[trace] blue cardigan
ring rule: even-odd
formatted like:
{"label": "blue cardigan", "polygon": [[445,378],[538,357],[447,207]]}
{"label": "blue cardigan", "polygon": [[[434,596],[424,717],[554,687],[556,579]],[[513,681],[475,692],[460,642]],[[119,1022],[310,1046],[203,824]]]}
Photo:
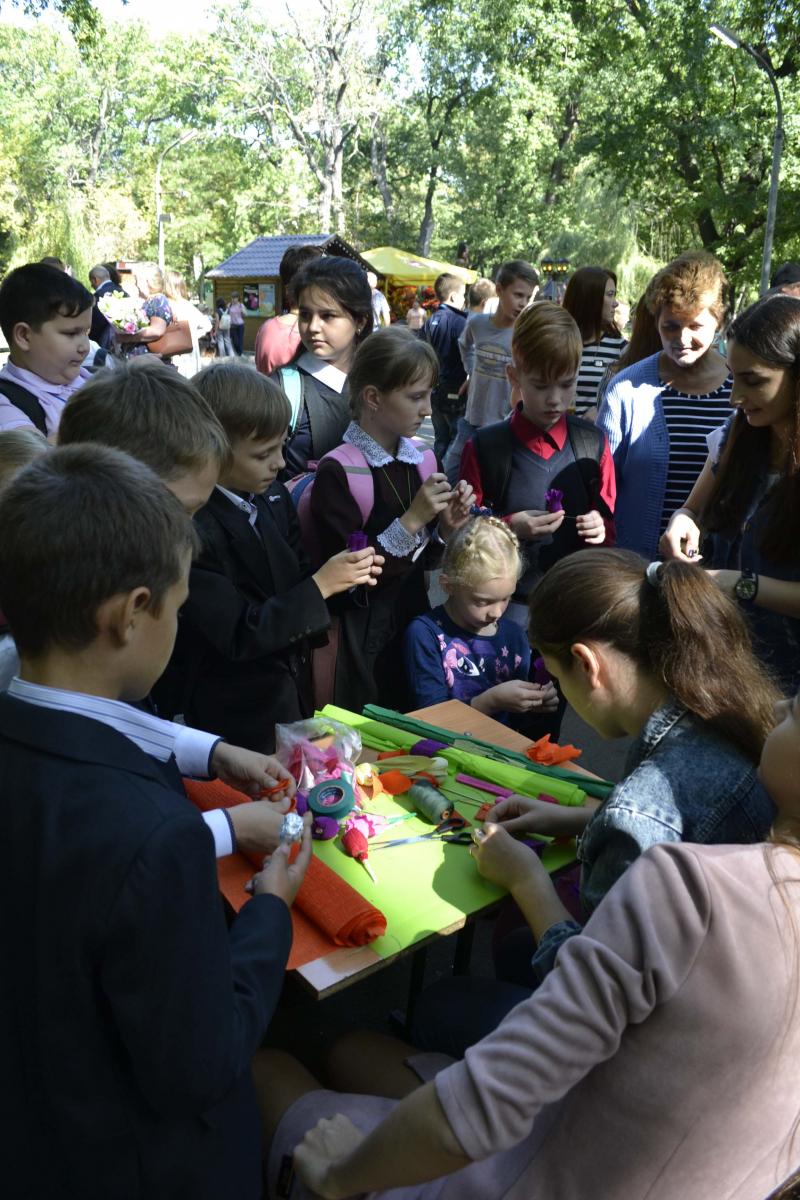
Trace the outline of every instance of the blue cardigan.
{"label": "blue cardigan", "polygon": [[617,487],[615,519],[617,545],[637,552],[650,561],[657,557],[669,457],[669,437],[661,399],[664,386],[658,372],[659,352],[616,374],[610,383],[598,413],[597,426],[606,433],[615,464]]}

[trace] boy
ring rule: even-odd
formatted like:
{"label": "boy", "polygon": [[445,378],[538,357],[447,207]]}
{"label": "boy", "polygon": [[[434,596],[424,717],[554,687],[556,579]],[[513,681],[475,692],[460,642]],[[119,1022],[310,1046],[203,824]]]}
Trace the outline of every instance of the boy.
{"label": "boy", "polygon": [[506,369],[511,360],[511,339],[514,322],[535,297],[539,283],[538,274],[530,264],[521,260],[513,260],[502,265],[497,274],[496,285],[498,309],[490,314],[481,313],[469,318],[459,340],[462,360],[469,379],[465,417],[459,423],[457,434],[446,457],[445,469],[450,479],[458,478],[458,465],[464,445],[473,432],[482,426],[505,418],[509,415],[511,403],[511,388]]}
{"label": "boy", "polygon": [[158,704],[168,715],[181,711],[189,724],[219,732],[240,745],[263,751],[273,750],[275,722],[291,722],[313,714],[310,648],[312,641],[321,646],[330,621],[326,598],[359,586],[375,584],[383,560],[370,549],[334,555],[312,575],[302,545],[299,524],[292,499],[277,477],[284,465],[282,450],[290,419],[289,402],[276,384],[246,366],[219,362],[198,374],[193,381],[224,429],[232,452],[208,501],[196,518],[203,546],[191,572],[190,589],[173,660],[154,693]]}
{"label": "boy", "polygon": [[519,581],[508,615],[526,626],[528,596],[541,576],[553,562],[587,545],[601,544],[613,532],[612,518],[616,494],[613,462],[605,435],[588,422],[568,414],[574,399],[578,367],[582,352],[582,339],[576,323],[567,311],[552,302],[542,302],[528,308],[515,322],[511,344],[512,361],[507,368],[508,384],[519,389],[520,400],[511,417],[481,428],[466,444],[461,461],[461,477],[473,486],[476,504],[490,506],[495,514],[506,520],[523,545],[528,566]]}
{"label": "boy", "polygon": [[468,306],[468,317],[487,311],[496,311],[497,292],[493,281],[484,277],[478,277],[468,290],[467,296]]}
{"label": "boy", "polygon": [[[126,452],[153,469],[190,517],[205,504],[231,451],[225,433],[199,393],[172,368],[155,359],[134,359],[92,379],[66,404],[59,432],[59,445],[98,442]],[[239,790],[256,797],[289,775],[275,760],[224,742],[218,735],[162,720],[149,711],[140,713],[139,720],[148,725],[153,744],[161,748],[158,753],[175,766],[175,778],[216,776]],[[262,854],[276,845],[285,804],[265,802],[205,812],[204,818],[213,834],[220,858],[237,849]]]}
{"label": "boy", "polygon": [[432,346],[439,361],[439,379],[431,397],[432,419],[435,434],[434,449],[437,459],[441,463],[454,434],[459,417],[463,415],[466,405],[464,394],[466,377],[459,349],[459,339],[467,322],[464,311],[465,285],[457,276],[444,272],[435,280],[434,287],[439,306],[417,335]]}
{"label": "boy", "polygon": [[49,437],[55,433],[66,401],[92,374],[82,365],[90,349],[89,335],[94,301],[92,294],[78,281],[55,267],[32,262],[12,271],[0,287],[0,326],[9,346],[9,360],[0,372],[0,430],[31,425]]}
{"label": "boy", "polygon": [[9,1195],[92,1200],[124,1195],[150,1200],[260,1196],[259,1122],[248,1067],[277,1002],[291,938],[289,908],[310,856],[309,834],[292,869],[282,847],[253,882],[254,896],[227,931],[218,896],[212,839],[206,827],[151,756],[134,723],[121,729],[131,701],[145,696],[169,658],[195,540],[190,520],[149,468],[110,448],[79,446],[55,450],[21,471],[0,498],[0,599],[22,654],[21,676],[0,699],[1,820],[12,841],[0,884],[0,920],[8,967],[0,980],[0,1033],[4,1096],[3,1169]]}

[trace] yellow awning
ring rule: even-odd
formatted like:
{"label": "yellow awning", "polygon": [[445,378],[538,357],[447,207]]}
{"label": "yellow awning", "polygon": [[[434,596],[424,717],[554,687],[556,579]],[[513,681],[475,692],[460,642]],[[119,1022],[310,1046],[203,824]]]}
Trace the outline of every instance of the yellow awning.
{"label": "yellow awning", "polygon": [[477,272],[463,267],[422,257],[393,247],[379,247],[374,249],[362,252],[362,257],[367,260],[377,273],[386,277],[396,285],[432,285],[439,275],[446,272],[455,275],[469,285],[477,279]]}

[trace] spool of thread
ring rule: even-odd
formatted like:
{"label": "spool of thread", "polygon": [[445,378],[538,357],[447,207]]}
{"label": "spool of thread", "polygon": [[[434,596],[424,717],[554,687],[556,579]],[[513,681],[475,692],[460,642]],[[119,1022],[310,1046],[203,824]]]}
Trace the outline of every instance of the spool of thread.
{"label": "spool of thread", "polygon": [[414,783],[407,794],[419,814],[426,820],[435,825],[448,818],[453,810],[453,805],[438,789],[425,782]]}
{"label": "spool of thread", "polygon": [[408,752],[409,754],[421,756],[432,757],[436,755],[438,751],[450,748],[446,744],[432,739],[421,739],[412,746]]}
{"label": "spool of thread", "polygon": [[340,820],[354,808],[356,800],[352,786],[345,778],[337,780],[326,780],[314,786],[308,794],[308,807],[315,815],[330,817]]}

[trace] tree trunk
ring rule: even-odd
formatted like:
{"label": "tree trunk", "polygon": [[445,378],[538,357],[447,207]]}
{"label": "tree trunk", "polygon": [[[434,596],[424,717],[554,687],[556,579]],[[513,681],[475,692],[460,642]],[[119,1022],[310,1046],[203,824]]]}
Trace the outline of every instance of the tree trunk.
{"label": "tree trunk", "polygon": [[418,240],[418,254],[429,258],[432,239],[435,227],[435,221],[433,211],[433,202],[438,176],[438,162],[433,162],[430,167],[425,198],[424,213],[420,228]]}
{"label": "tree trunk", "polygon": [[557,142],[557,150],[550,167],[545,193],[543,199],[544,206],[552,207],[556,202],[559,190],[564,180],[565,172],[565,150],[578,123],[578,100],[569,100],[566,105],[562,117],[561,128]]}
{"label": "tree trunk", "polygon": [[385,137],[377,119],[372,126],[370,145],[370,161],[372,177],[377,187],[383,203],[386,218],[389,229],[390,241],[394,242],[394,235],[396,215],[393,197],[389,185],[386,158],[386,142]]}

